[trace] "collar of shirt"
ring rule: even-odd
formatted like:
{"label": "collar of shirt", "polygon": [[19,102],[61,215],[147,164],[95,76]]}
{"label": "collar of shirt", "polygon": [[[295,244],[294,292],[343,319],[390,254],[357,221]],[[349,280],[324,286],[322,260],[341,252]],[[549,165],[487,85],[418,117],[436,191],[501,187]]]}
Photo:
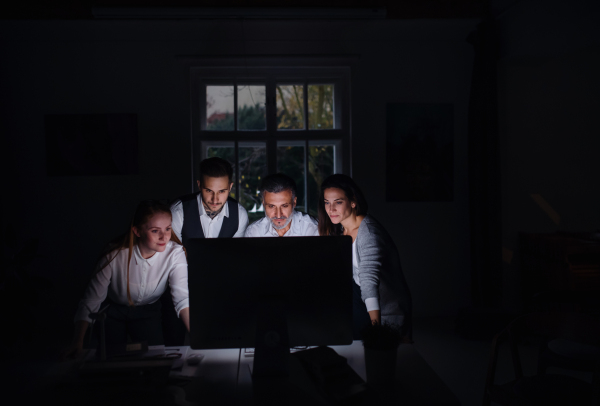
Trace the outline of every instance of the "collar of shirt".
{"label": "collar of shirt", "polygon": [[[295,232],[295,228],[298,227],[302,217],[302,214],[294,209],[292,215],[292,220],[290,224],[290,228],[284,235],[292,236],[296,234]],[[276,229],[274,228],[270,219],[268,217],[266,227],[265,234],[270,234],[274,236],[279,236]]]}
{"label": "collar of shirt", "polygon": [[141,253],[139,249],[139,246],[136,244],[134,248],[134,259],[135,257],[136,264],[143,263],[144,261],[148,263],[151,267],[156,260],[160,253],[161,252],[155,252],[155,254],[151,257],[146,259],[142,257]]}
{"label": "collar of shirt", "polygon": [[[199,193],[197,198],[198,202],[200,217],[205,216],[207,216],[205,208],[202,201],[201,193]],[[226,201],[222,210],[221,211],[215,218],[216,219],[224,216],[229,217],[228,202]]]}

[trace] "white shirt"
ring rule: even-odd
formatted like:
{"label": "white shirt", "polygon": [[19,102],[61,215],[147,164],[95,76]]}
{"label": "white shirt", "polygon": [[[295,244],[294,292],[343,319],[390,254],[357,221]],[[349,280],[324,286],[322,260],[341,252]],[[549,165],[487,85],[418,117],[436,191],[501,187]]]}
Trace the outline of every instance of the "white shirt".
{"label": "white shirt", "polygon": [[[285,237],[296,236],[319,236],[317,222],[310,216],[294,210],[290,228],[283,236]],[[246,230],[245,237],[279,237],[277,230],[273,227],[270,218],[265,217],[252,223]]]}
{"label": "white shirt", "polygon": [[[352,244],[352,256],[353,274],[353,278],[356,284],[360,287],[360,271],[358,265],[358,252],[357,248],[356,239]],[[366,298],[364,302],[366,306],[367,311],[380,310],[379,301],[375,296],[370,298]]]}
{"label": "white shirt", "polygon": [[[205,238],[217,238],[221,230],[223,222],[223,217],[229,217],[229,204],[225,203],[223,208],[219,214],[212,219],[207,215],[202,200],[201,194],[198,193],[197,198],[199,210],[200,221],[204,234]],[[181,241],[181,233],[183,225],[184,217],[183,209],[181,200],[177,200],[171,205],[172,221],[172,229]],[[238,203],[238,211],[239,223],[237,232],[234,234],[233,238],[243,237],[249,222],[247,213],[244,207]]]}
{"label": "white shirt", "polygon": [[[165,291],[167,282],[170,284],[175,309],[178,315],[181,310],[189,306],[187,260],[182,246],[173,242],[168,241],[165,251],[155,253],[152,257],[145,259],[141,256],[138,246],[134,247],[129,270],[129,285],[131,298],[136,306],[146,305],[156,302]],[[83,320],[92,322],[88,316],[90,312],[97,312],[107,295],[116,304],[129,305],[127,294],[127,265],[129,248],[121,250],[111,262],[93,276],[80,303],[74,321]],[[99,265],[103,266],[114,254],[114,250],[104,258]]]}

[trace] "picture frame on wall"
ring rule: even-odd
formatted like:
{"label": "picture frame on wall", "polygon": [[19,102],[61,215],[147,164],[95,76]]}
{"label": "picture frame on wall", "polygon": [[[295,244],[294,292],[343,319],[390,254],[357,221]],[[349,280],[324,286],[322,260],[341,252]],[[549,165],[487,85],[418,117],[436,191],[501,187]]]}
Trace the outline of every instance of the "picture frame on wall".
{"label": "picture frame on wall", "polygon": [[454,156],[453,105],[449,103],[388,103],[386,109],[386,202],[452,202],[454,195]]}
{"label": "picture frame on wall", "polygon": [[50,114],[45,116],[46,165],[47,175],[52,177],[73,176],[107,176],[130,175],[138,174],[138,135],[137,114]]}

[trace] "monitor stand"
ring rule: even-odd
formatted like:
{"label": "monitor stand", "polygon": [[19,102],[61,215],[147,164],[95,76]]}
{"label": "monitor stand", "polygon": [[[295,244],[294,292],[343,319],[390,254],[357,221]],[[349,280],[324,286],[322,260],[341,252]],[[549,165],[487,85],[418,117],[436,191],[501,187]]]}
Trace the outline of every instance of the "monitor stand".
{"label": "monitor stand", "polygon": [[287,321],[287,309],[285,297],[271,296],[263,296],[258,305],[254,361],[253,372],[253,378],[281,378],[289,376],[289,341]]}
{"label": "monitor stand", "polygon": [[304,406],[308,404],[318,406],[326,406],[327,402],[320,396],[314,384],[298,360],[291,356],[288,331],[286,298],[275,296],[262,296],[257,309],[257,324],[254,359],[252,371],[253,404],[264,406]]}

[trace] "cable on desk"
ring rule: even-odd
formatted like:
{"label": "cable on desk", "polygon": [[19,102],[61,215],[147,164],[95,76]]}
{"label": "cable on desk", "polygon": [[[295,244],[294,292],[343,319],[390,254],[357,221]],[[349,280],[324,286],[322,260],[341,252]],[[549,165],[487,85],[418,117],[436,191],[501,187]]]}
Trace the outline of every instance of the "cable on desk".
{"label": "cable on desk", "polygon": [[234,397],[235,399],[237,394],[237,390],[239,379],[239,374],[240,370],[241,358],[242,348],[239,349],[238,361],[237,372],[235,389],[234,390]]}

